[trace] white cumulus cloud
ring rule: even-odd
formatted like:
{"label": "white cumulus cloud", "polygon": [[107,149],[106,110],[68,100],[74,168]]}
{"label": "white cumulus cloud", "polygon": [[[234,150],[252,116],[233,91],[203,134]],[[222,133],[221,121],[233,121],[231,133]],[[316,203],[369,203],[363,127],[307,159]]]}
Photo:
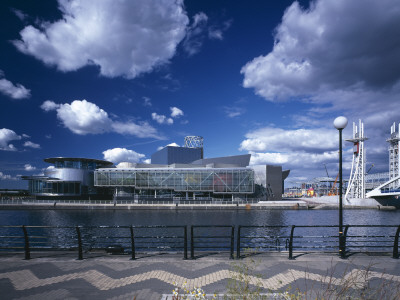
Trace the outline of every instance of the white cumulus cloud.
{"label": "white cumulus cloud", "polygon": [[36,143],[34,143],[30,141],[26,141],[24,144],[25,147],[28,147],[36,149],[40,149],[40,145]]}
{"label": "white cumulus cloud", "polygon": [[180,109],[176,107],[170,107],[171,112],[171,116],[172,118],[176,118],[184,115],[183,111]]}
{"label": "white cumulus cloud", "polygon": [[[250,132],[245,135],[246,139],[242,141],[241,145],[239,150],[246,151],[251,154],[250,165],[252,166],[267,165],[279,165],[286,169],[291,169],[290,177],[305,177],[309,179],[317,177],[326,176],[325,171],[324,164],[326,164],[330,174],[337,174],[338,150],[338,134],[336,129],[332,128],[300,129],[287,129],[268,127],[258,129]],[[345,177],[351,166],[352,151],[350,143],[344,143],[343,167],[345,171]],[[348,131],[345,131],[344,136],[348,136]]]}
{"label": "white cumulus cloud", "polygon": [[55,110],[61,106],[50,100],[45,100],[47,101],[44,101],[40,107],[45,111],[50,111]]}
{"label": "white cumulus cloud", "polygon": [[255,151],[269,151],[273,152],[278,151],[282,152],[291,151],[314,151],[318,152],[335,149],[337,146],[337,132],[333,129],[301,129],[287,130],[279,128],[269,127],[265,127],[249,132],[245,135],[246,139],[241,142],[240,150]]}
{"label": "white cumulus cloud", "polygon": [[359,88],[371,91],[389,89],[399,83],[400,75],[397,71],[400,67],[400,10],[397,0],[385,0],[381,1],[365,0],[318,0],[311,3],[309,9],[301,9],[299,2],[294,2],[285,12],[281,22],[275,32],[275,43],[272,51],[266,55],[257,57],[245,65],[240,72],[244,75],[243,86],[254,88],[256,93],[268,100],[283,100],[293,97],[299,97],[314,95],[333,90],[343,90]]}
{"label": "white cumulus cloud", "polygon": [[304,168],[313,168],[316,166],[322,169],[320,166],[325,162],[331,161],[330,162],[334,161],[338,159],[338,155],[337,151],[326,151],[322,153],[297,152],[275,153],[259,153],[251,152],[251,157],[250,164],[255,165],[263,164],[284,165],[287,167]]}
{"label": "white cumulus cloud", "polygon": [[74,100],[71,104],[67,103],[63,104],[57,104],[52,101],[47,100],[40,106],[43,110],[48,111],[55,110],[57,113],[57,117],[66,128],[77,134],[83,135],[90,134],[99,134],[107,132],[114,132],[126,135],[133,135],[142,138],[149,137],[160,138],[155,128],[154,128],[145,122],[139,124],[129,121],[126,122],[116,121],[110,118],[107,112],[102,109],[95,104],[86,100]]}
{"label": "white cumulus cloud", "polygon": [[[30,98],[31,94],[29,89],[26,88],[22,85],[18,83],[14,84],[10,81],[4,78],[0,78],[0,93],[12,98],[13,99],[21,99]],[[0,77],[3,77],[4,75],[3,71],[0,70]]]}
{"label": "white cumulus cloud", "polygon": [[96,104],[89,102],[85,100],[80,101],[76,100],[69,104],[61,104],[57,110],[57,117],[63,122],[64,126],[71,130],[73,133],[84,135],[89,133],[94,134],[104,133],[109,130],[111,124],[111,120],[109,119],[108,114],[104,110],[99,108]]}
{"label": "white cumulus cloud", "polygon": [[0,172],[0,180],[16,180],[19,178],[15,177],[11,176],[12,175],[5,174],[2,172]]}
{"label": "white cumulus cloud", "polygon": [[62,18],[54,22],[42,22],[38,28],[30,25],[24,28],[20,33],[20,40],[13,41],[14,45],[22,52],[33,56],[48,65],[55,66],[62,71],[73,71],[88,65],[94,65],[99,67],[101,75],[109,77],[122,76],[129,78],[133,78],[143,73],[152,71],[156,66],[166,63],[174,56],[177,46],[186,35],[186,28],[189,21],[185,11],[182,0],[134,0],[124,1],[104,0],[100,1],[92,0],[58,0],[59,8],[62,13]]}
{"label": "white cumulus cloud", "polygon": [[29,164],[25,164],[24,167],[25,171],[31,171],[36,170],[36,167],[33,166]]}
{"label": "white cumulus cloud", "polygon": [[12,130],[11,129],[3,128],[4,129],[0,129],[0,150],[10,151],[14,151],[18,150],[14,147],[14,145],[9,143],[10,141],[17,140],[21,140],[21,137]]}
{"label": "white cumulus cloud", "polygon": [[146,155],[138,153],[132,150],[129,150],[125,148],[112,148],[114,149],[109,149],[103,152],[103,155],[105,160],[113,162],[115,164],[121,163],[122,162],[126,162],[137,163],[144,159]]}
{"label": "white cumulus cloud", "polygon": [[158,115],[157,113],[153,112],[151,115],[153,120],[160,124],[166,124],[170,125],[174,122],[172,118],[169,118],[164,115]]}
{"label": "white cumulus cloud", "polygon": [[[298,140],[299,134],[293,139],[293,150],[313,154],[321,154],[333,148],[329,146],[325,151],[312,143],[321,140],[321,147],[331,144],[338,139],[330,136],[336,132],[327,132],[327,136],[321,136],[317,127],[333,124],[329,120],[339,115],[347,116],[350,124],[360,119],[364,121],[366,134],[369,139],[366,143],[367,155],[367,163],[375,163],[374,172],[387,172],[387,152],[383,150],[390,132],[391,123],[400,121],[400,111],[397,106],[400,94],[400,7],[397,0],[384,0],[379,2],[371,0],[317,0],[311,2],[309,8],[302,8],[298,2],[294,2],[284,13],[281,22],[274,32],[274,45],[273,50],[251,60],[240,70],[244,77],[243,86],[254,89],[255,93],[269,101],[283,101],[287,100],[307,102],[309,108],[290,116],[298,127],[314,127],[313,131],[317,133],[308,146]],[[290,153],[273,146],[274,151],[268,148],[272,144],[280,145],[284,142],[275,142],[264,138],[248,137],[241,145],[242,149],[270,153]],[[347,132],[343,137],[350,136],[351,125]],[[284,144],[285,149],[292,149]],[[309,161],[316,159],[312,156]]]}

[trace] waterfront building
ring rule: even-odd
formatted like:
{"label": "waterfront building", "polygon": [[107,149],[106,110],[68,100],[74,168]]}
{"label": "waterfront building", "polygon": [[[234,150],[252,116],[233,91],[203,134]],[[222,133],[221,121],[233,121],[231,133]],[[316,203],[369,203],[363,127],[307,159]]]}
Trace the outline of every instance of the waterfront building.
{"label": "waterfront building", "polygon": [[171,165],[177,163],[182,164],[186,164],[191,163],[195,161],[203,159],[203,137],[199,136],[185,136],[185,142],[184,147],[174,146],[167,146],[159,150],[151,155],[151,164]]}
{"label": "waterfront building", "polygon": [[[22,179],[28,180],[30,193],[40,199],[121,199],[160,198],[197,199],[202,198],[245,199],[249,197],[257,197],[261,200],[277,200],[282,198],[283,182],[288,175],[290,171],[283,171],[281,166],[267,166],[265,175],[266,181],[256,183],[254,170],[249,166],[251,154],[210,158],[203,158],[203,137],[185,137],[185,147],[177,147],[167,146],[153,154],[151,164],[123,162],[114,167],[112,162],[103,160],[84,158],[68,158],[62,157],[45,159],[44,161],[54,165],[46,169],[43,176],[23,176]],[[267,194],[265,187],[268,187]]]}
{"label": "waterfront building", "polygon": [[[250,154],[242,155],[200,160],[187,164],[180,164],[176,163],[168,165],[154,164],[122,164],[117,166],[117,168],[101,168],[95,171],[94,178],[94,186],[101,187],[114,188],[116,197],[149,196],[171,198],[178,196],[186,198],[196,198],[196,194],[201,197],[209,197],[228,196],[232,198],[249,195],[254,193],[254,169],[247,168],[250,158]],[[185,147],[179,147],[181,152],[185,152]]]}
{"label": "waterfront building", "polygon": [[80,158],[56,157],[54,158],[47,158],[43,160],[54,165],[44,170],[44,175],[34,176],[22,176],[22,180],[28,180],[28,187],[30,194],[36,196],[37,199],[47,199],[51,198],[66,199],[88,199],[91,197],[95,199],[109,198],[109,191],[95,187],[93,181],[95,169],[103,167],[112,167],[113,163],[108,161],[95,159]]}
{"label": "waterfront building", "polygon": [[152,164],[171,165],[176,163],[181,164],[187,164],[199,159],[201,159],[202,149],[198,148],[190,148],[170,146],[167,146],[162,149],[158,151],[151,155],[151,160]]}
{"label": "waterfront building", "polygon": [[290,170],[288,170],[282,171],[282,166],[268,165],[266,165],[266,200],[282,200],[282,195],[284,192],[284,181],[288,176],[290,172]]}

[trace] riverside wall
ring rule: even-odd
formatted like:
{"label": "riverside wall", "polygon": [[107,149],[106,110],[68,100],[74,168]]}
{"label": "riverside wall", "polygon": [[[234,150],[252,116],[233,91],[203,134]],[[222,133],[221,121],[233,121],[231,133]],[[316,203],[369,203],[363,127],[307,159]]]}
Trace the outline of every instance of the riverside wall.
{"label": "riverside wall", "polygon": [[[262,201],[258,203],[246,204],[239,203],[229,204],[204,204],[168,203],[146,204],[139,204],[135,203],[127,204],[109,203],[105,204],[77,203],[65,203],[56,201],[47,203],[40,203],[24,202],[17,204],[0,203],[0,210],[56,210],[60,209],[71,210],[76,209],[80,210],[84,209],[95,210],[176,210],[268,210],[279,209],[296,210],[319,209],[338,209],[338,203],[333,201],[321,201],[320,199],[309,198],[293,201]],[[360,201],[364,199],[358,199],[358,201],[354,201],[350,203],[344,203],[344,208],[351,209],[374,209],[391,210],[396,208],[389,206],[381,206],[377,203],[370,201]]]}

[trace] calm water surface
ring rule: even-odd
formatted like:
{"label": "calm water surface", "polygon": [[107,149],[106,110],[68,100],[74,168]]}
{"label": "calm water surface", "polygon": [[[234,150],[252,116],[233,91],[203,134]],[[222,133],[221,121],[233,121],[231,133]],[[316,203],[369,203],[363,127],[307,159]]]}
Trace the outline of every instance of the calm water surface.
{"label": "calm water surface", "polygon": [[[238,211],[226,211],[220,210],[216,211],[198,210],[147,210],[141,211],[125,210],[8,210],[0,210],[0,225],[38,225],[61,226],[86,225],[203,225],[322,225],[338,225],[338,210],[260,210]],[[363,210],[355,210],[344,210],[344,224],[359,225],[400,225],[400,210],[392,211],[382,211],[373,209]]]}
{"label": "calm water surface", "polygon": [[[253,227],[241,228],[242,247],[268,247],[277,245],[284,246],[290,233],[290,225],[338,225],[338,210],[256,210],[242,211],[220,210],[216,211],[198,210],[143,210],[139,211],[127,210],[0,210],[0,225],[86,226],[82,233],[85,249],[90,249],[94,247],[105,247],[110,244],[117,243],[129,248],[129,238],[130,234],[128,228],[93,228],[87,226],[108,225],[189,225],[228,225],[274,226],[279,225],[288,227],[260,228]],[[368,210],[344,210],[344,224],[357,225],[400,225],[400,211],[382,211],[370,209]],[[51,228],[29,228],[29,234],[35,236],[50,236],[46,240],[35,245],[59,247],[76,247],[76,234],[74,228]],[[323,245],[337,246],[338,227],[296,228],[295,235],[303,237],[295,239],[295,247],[301,247],[306,244],[319,247],[320,243],[316,236],[323,237],[324,241]],[[156,243],[171,249],[182,244],[182,240],[169,244],[161,236],[182,236],[184,229],[170,228],[161,230],[145,228],[136,228],[135,236],[150,236],[140,241],[143,248],[149,247]],[[383,240],[388,245],[388,249],[393,246],[393,238],[396,228],[377,228],[354,227],[349,229],[348,235],[358,236],[361,240],[365,235],[384,236],[392,236],[388,238],[375,239],[371,242],[367,242],[369,246],[376,244],[383,245]],[[195,229],[195,236],[229,236],[230,228],[209,227]],[[4,227],[1,235],[21,235],[21,229]],[[218,245],[228,247],[230,242],[230,238],[222,238]],[[208,249],[210,243],[201,239],[197,242],[197,247],[202,246]],[[111,236],[117,238],[111,240]]]}

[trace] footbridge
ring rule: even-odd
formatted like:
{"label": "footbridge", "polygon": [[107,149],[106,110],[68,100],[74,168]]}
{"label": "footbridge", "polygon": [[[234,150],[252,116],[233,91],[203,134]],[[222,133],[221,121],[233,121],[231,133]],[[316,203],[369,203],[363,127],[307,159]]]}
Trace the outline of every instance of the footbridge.
{"label": "footbridge", "polygon": [[367,199],[368,198],[373,198],[379,202],[383,205],[389,205],[393,206],[400,207],[400,176],[398,176],[393,178],[382,184],[366,194]]}

